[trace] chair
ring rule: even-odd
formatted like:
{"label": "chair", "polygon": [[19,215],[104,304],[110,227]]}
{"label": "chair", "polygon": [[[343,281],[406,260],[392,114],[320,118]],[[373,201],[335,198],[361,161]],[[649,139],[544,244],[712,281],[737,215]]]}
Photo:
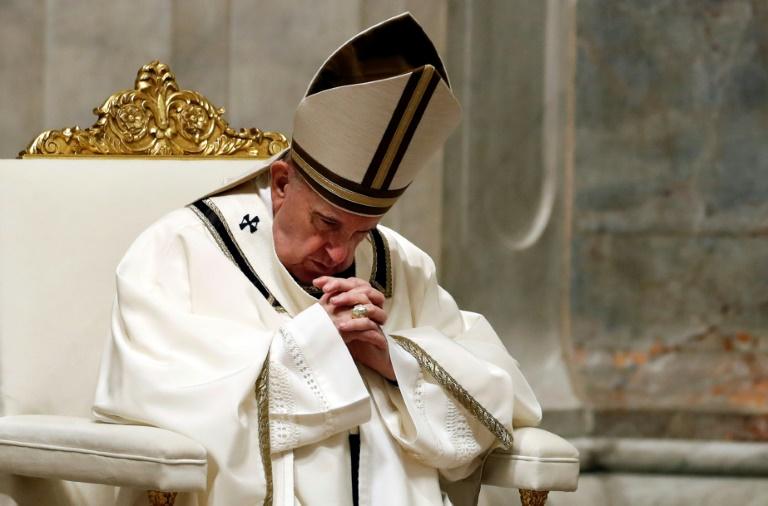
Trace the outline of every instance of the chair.
{"label": "chair", "polygon": [[[93,422],[90,409],[114,291],[113,270],[130,243],[152,220],[199,197],[212,187],[247,170],[254,158],[266,158],[288,146],[284,135],[255,129],[232,131],[219,110],[195,91],[181,90],[168,66],[155,61],[139,69],[134,89],[116,93],[95,110],[99,120],[90,129],[71,128],[42,132],[20,156],[22,160],[0,160],[0,403],[0,504],[5,496],[21,504],[137,504],[172,505],[177,493],[206,489],[206,451],[200,444],[182,435],[154,427]],[[477,482],[520,489],[524,505],[543,505],[549,490],[575,490],[579,471],[578,454],[573,446],[558,436],[534,427],[516,429],[514,449],[490,454]],[[464,496],[476,501],[476,487]]]}

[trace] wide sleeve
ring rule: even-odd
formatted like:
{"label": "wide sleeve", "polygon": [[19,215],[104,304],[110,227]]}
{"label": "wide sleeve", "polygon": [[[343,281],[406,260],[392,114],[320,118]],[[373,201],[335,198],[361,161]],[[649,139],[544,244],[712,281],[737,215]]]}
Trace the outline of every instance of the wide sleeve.
{"label": "wide sleeve", "polygon": [[390,231],[393,269],[400,269],[395,278],[401,285],[397,293],[408,301],[407,309],[395,302],[391,314],[393,322],[385,328],[388,335],[390,355],[397,379],[397,387],[383,382],[384,388],[375,389],[374,397],[391,434],[408,453],[436,467],[450,480],[461,479],[473,471],[489,449],[507,442],[513,426],[536,426],[541,418],[541,409],[533,392],[518,366],[485,318],[478,314],[460,310],[452,297],[438,285],[434,264],[428,256]]}
{"label": "wide sleeve", "polygon": [[[279,388],[288,389],[293,400],[291,421],[295,434],[290,446],[299,446],[365,422],[369,417],[367,393],[355,365],[329,318],[317,304],[292,317],[259,318],[262,311],[273,311],[263,297],[254,296],[252,311],[240,318],[221,315],[192,304],[191,270],[208,269],[225,279],[220,270],[233,269],[226,258],[221,265],[197,265],[202,251],[209,250],[208,258],[223,258],[205,229],[191,225],[179,227],[178,220],[167,219],[139,236],[117,268],[117,294],[112,316],[111,333],[103,357],[93,410],[99,420],[146,424],[173,430],[197,440],[207,449],[209,458],[208,500],[221,504],[239,504],[263,500],[265,484],[259,439],[260,412],[254,387],[269,357],[272,364],[283,364],[284,379]],[[317,418],[325,421],[319,434],[315,426]],[[305,367],[294,367],[297,358],[312,356],[300,363]],[[279,418],[285,415],[277,405],[277,412],[268,414]],[[330,355],[336,360],[333,367],[325,362]],[[314,382],[307,382],[308,369]],[[221,296],[228,296],[226,285]]]}

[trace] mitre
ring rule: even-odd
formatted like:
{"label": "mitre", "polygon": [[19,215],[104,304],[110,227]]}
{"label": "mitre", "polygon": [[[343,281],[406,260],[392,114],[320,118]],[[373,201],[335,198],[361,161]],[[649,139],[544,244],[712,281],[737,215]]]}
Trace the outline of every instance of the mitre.
{"label": "mitre", "polygon": [[404,13],[366,29],[339,47],[317,71],[295,113],[290,147],[209,195],[220,193],[260,174],[276,159],[289,158],[309,185],[326,201],[348,212],[366,216],[380,216],[390,209],[411,183],[418,172],[441,147],[460,120],[461,108],[452,91],[445,68],[431,40],[410,13]]}
{"label": "mitre", "polygon": [[433,44],[420,25],[408,12],[378,24],[358,34],[335,51],[318,70],[296,110],[289,156],[304,178],[317,193],[333,205],[356,214],[371,216],[383,215],[405,191],[417,173],[442,146],[447,137],[459,122],[461,108],[451,89],[445,68]]}

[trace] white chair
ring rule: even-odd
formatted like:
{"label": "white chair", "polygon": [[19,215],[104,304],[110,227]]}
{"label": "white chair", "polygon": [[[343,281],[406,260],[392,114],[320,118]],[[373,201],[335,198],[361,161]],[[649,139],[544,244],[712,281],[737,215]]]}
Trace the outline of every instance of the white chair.
{"label": "white chair", "polygon": [[[183,206],[224,180],[246,171],[255,158],[264,158],[287,145],[283,135],[255,130],[235,132],[228,128],[219,111],[196,92],[184,91],[166,105],[166,117],[136,106],[136,97],[152,101],[179,90],[169,67],[154,61],[139,71],[135,89],[115,94],[97,111],[99,119],[93,128],[43,132],[22,155],[24,160],[0,160],[0,443],[0,504],[21,504],[172,504],[178,492],[202,490],[206,487],[206,451],[200,444],[176,433],[154,427],[96,423],[89,414],[102,350],[107,335],[114,288],[113,270],[130,243],[148,224],[172,209]],[[477,482],[520,489],[524,504],[544,504],[548,490],[575,491],[579,469],[578,452],[560,437],[535,427],[515,430],[513,450],[490,454]],[[478,484],[469,485],[456,492],[456,501],[476,501]]]}

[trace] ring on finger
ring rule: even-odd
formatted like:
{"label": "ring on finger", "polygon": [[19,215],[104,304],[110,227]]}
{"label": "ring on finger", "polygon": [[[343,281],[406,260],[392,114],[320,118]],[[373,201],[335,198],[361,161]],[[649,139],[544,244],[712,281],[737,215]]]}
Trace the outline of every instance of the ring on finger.
{"label": "ring on finger", "polygon": [[351,317],[354,319],[363,318],[367,317],[368,313],[368,309],[366,305],[362,304],[357,304],[352,308],[351,313]]}

